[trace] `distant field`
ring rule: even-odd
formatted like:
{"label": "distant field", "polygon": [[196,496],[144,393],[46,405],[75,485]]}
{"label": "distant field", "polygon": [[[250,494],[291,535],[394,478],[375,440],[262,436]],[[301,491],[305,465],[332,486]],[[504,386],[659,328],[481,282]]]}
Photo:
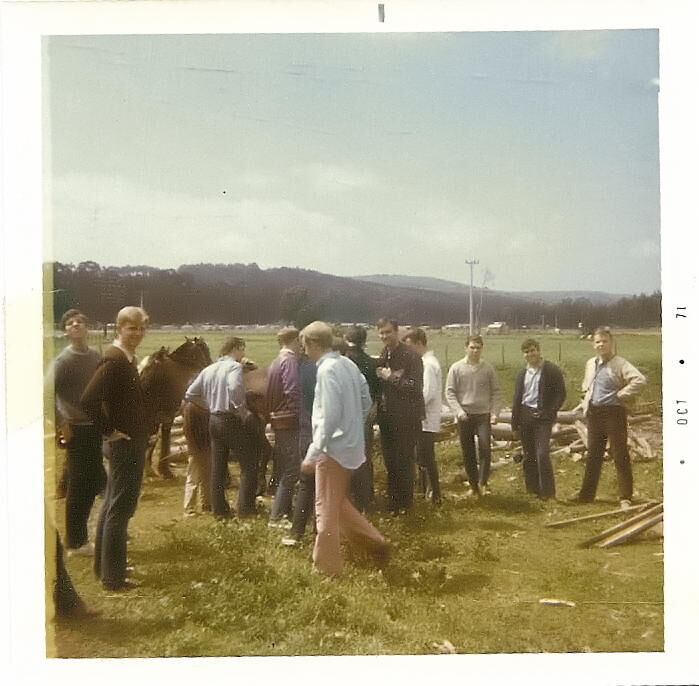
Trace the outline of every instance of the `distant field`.
{"label": "distant field", "polygon": [[[564,332],[559,334],[531,332],[486,337],[483,357],[496,366],[503,392],[505,405],[509,406],[513,392],[515,376],[523,363],[520,346],[525,337],[532,336],[540,341],[544,356],[561,367],[566,379],[567,393],[566,410],[576,405],[580,396],[579,392],[585,361],[594,354],[591,342],[579,339],[576,332]],[[278,349],[273,330],[211,331],[195,330],[179,331],[153,329],[148,332],[139,350],[139,356],[145,356],[165,345],[172,350],[184,341],[184,336],[202,336],[208,342],[214,359],[224,340],[231,335],[238,335],[246,339],[248,356],[264,366],[268,365],[276,355]],[[662,382],[662,365],[661,336],[658,329],[619,332],[615,337],[617,352],[633,363],[648,378],[648,385],[639,399],[640,403],[660,403]],[[440,361],[445,379],[449,366],[464,355],[464,333],[433,331],[428,332],[430,346]],[[375,355],[381,351],[381,345],[375,330],[370,330],[367,351]],[[99,349],[109,344],[100,333],[91,334],[90,344]],[[53,346],[54,355],[65,344],[61,338],[54,338]]]}

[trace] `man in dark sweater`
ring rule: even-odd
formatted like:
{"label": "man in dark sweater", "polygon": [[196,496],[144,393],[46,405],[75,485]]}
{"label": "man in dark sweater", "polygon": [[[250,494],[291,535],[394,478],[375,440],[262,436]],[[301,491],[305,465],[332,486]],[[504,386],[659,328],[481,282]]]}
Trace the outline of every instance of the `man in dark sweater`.
{"label": "man in dark sweater", "polygon": [[549,448],[552,426],[556,419],[557,413],[566,398],[565,384],[561,370],[554,364],[542,358],[539,342],[533,339],[526,339],[521,347],[527,365],[516,376],[512,410],[512,430],[521,434],[524,478],[527,491],[545,500],[555,497],[555,480],[549,452]]}
{"label": "man in dark sweater", "polygon": [[364,430],[366,461],[352,473],[350,484],[350,494],[352,502],[360,512],[365,512],[371,507],[374,501],[374,487],[372,454],[374,433],[374,425],[376,418],[376,401],[379,394],[379,380],[376,373],[377,361],[365,352],[367,332],[364,327],[355,325],[348,330],[344,337],[348,347],[346,354],[357,366],[367,382],[372,402],[372,406],[365,422]]}
{"label": "man in dark sweater", "polygon": [[383,318],[377,322],[379,337],[385,346],[379,358],[376,374],[380,382],[380,394],[378,408],[378,420],[380,428],[382,450],[387,472],[389,508],[395,515],[412,507],[414,487],[414,469],[417,440],[421,431],[421,422],[424,417],[423,380],[423,364],[419,355],[399,340],[398,325],[396,321]]}
{"label": "man in dark sweater", "polygon": [[55,392],[56,424],[62,435],[66,446],[67,481],[65,510],[66,530],[66,547],[69,554],[91,555],[95,548],[88,540],[88,519],[95,498],[105,486],[106,476],[102,462],[102,439],[99,429],[80,408],[80,397],[99,365],[101,357],[97,351],[88,347],[87,317],[77,309],[70,309],[61,317],[61,326],[70,344],[58,354],[52,365],[52,374]]}
{"label": "man in dark sweater", "polygon": [[142,340],[148,323],[148,316],[142,308],[130,306],[121,309],[117,315],[116,326],[117,337],[112,345],[106,350],[102,361],[81,397],[82,408],[110,443],[109,472],[104,502],[97,525],[95,544],[94,571],[106,590],[116,591],[127,590],[139,585],[126,577],[127,565],[127,528],[136,508],[141,486],[150,423],[136,365],[135,351]]}

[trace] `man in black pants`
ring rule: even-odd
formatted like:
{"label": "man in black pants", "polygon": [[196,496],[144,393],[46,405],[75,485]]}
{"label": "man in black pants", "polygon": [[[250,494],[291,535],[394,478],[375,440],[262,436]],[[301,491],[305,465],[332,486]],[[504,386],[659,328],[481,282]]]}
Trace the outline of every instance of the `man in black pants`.
{"label": "man in black pants", "polygon": [[109,472],[104,502],[98,521],[95,542],[94,572],[106,590],[125,591],[140,585],[126,577],[127,567],[127,530],[129,521],[135,512],[141,487],[150,422],[136,365],[135,351],[144,337],[149,318],[142,308],[130,306],[121,309],[117,315],[116,326],[117,337],[112,345],[106,350],[102,361],[81,397],[81,406],[110,444]]}
{"label": "man in black pants", "polygon": [[380,395],[378,411],[382,450],[387,472],[389,507],[394,515],[408,510],[413,502],[416,446],[421,430],[421,423],[425,414],[423,394],[423,364],[419,355],[399,340],[398,325],[396,321],[383,318],[377,322],[378,333],[385,346],[381,353],[376,371],[380,384]]}
{"label": "man in black pants", "polygon": [[77,309],[70,309],[61,317],[61,326],[70,344],[54,359],[52,373],[55,392],[56,426],[63,436],[66,446],[66,498],[65,509],[66,531],[66,546],[68,554],[93,555],[94,545],[89,542],[87,525],[90,512],[96,496],[103,490],[107,479],[102,460],[102,437],[98,427],[90,420],[80,407],[80,397],[100,363],[101,357],[97,351],[88,347],[87,317]]}
{"label": "man in black pants", "polygon": [[242,359],[245,353],[245,340],[232,336],[223,343],[219,359],[201,371],[186,391],[186,399],[209,411],[209,432],[211,439],[210,484],[210,500],[213,514],[216,519],[227,519],[234,516],[225,496],[225,486],[227,478],[227,462],[232,451],[238,455],[240,466],[240,485],[237,504],[238,514],[242,516],[254,515],[257,478],[257,458],[250,448],[245,423],[250,413],[246,406]]}
{"label": "man in black pants", "polygon": [[360,512],[366,512],[374,503],[374,485],[372,453],[373,449],[374,427],[376,416],[376,402],[379,392],[379,381],[376,374],[377,361],[365,352],[367,332],[364,327],[355,325],[347,331],[344,338],[348,347],[346,354],[357,366],[367,382],[372,402],[372,406],[366,420],[364,429],[366,461],[352,473],[350,484],[350,496],[353,503]]}
{"label": "man in black pants", "polygon": [[521,347],[526,363],[516,378],[512,409],[512,431],[521,433],[523,453],[523,467],[526,490],[544,500],[555,497],[555,482],[549,449],[552,426],[555,422],[557,414],[566,397],[565,384],[561,371],[556,365],[542,358],[539,343],[533,339],[528,339],[523,342]]}

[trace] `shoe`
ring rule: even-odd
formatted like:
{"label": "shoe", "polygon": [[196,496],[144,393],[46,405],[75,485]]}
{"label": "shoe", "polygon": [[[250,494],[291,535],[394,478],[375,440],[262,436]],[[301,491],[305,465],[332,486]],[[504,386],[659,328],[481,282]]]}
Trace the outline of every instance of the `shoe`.
{"label": "shoe", "polygon": [[374,558],[375,564],[378,569],[383,569],[387,566],[390,559],[391,553],[391,548],[390,544],[386,542],[381,545],[374,553]]}
{"label": "shoe", "polygon": [[294,547],[299,545],[300,544],[300,540],[290,537],[283,537],[279,543],[283,546],[290,547]]}
{"label": "shoe", "polygon": [[75,606],[60,613],[60,617],[73,618],[75,619],[82,618],[96,617],[101,615],[102,611],[88,607],[80,598]]}
{"label": "shoe", "polygon": [[569,498],[565,501],[571,504],[575,504],[592,503],[594,500],[594,498],[585,498],[578,494],[574,496]]}
{"label": "shoe", "polygon": [[185,518],[192,518],[197,516],[198,514],[198,512],[194,511],[186,511],[183,516]]}
{"label": "shoe", "polygon": [[235,517],[234,513],[231,511],[224,514],[217,514],[213,515],[214,519],[217,521],[227,521],[232,519]]}
{"label": "shoe", "polygon": [[489,488],[487,484],[480,484],[479,487],[480,494],[484,496],[492,494],[492,490]]}
{"label": "shoe", "polygon": [[105,582],[103,580],[102,585],[104,590],[115,592],[126,592],[140,587],[141,584],[131,579],[126,578],[122,581],[117,583]]}
{"label": "shoe", "polygon": [[94,543],[88,541],[88,542],[81,546],[77,548],[68,548],[67,553],[69,557],[78,556],[85,556],[92,557],[94,554]]}
{"label": "shoe", "polygon": [[632,507],[632,503],[631,499],[621,499],[619,505],[620,505],[620,509],[624,510],[628,510]]}
{"label": "shoe", "polygon": [[469,497],[480,497],[481,493],[477,486],[476,488],[473,487],[469,487],[467,491],[466,492],[466,496]]}

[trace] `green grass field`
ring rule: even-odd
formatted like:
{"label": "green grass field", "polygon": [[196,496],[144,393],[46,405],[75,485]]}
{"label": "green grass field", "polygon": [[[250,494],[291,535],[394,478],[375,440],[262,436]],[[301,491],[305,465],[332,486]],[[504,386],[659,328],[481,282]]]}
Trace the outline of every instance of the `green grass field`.
{"label": "green grass field", "polygon": [[[591,341],[580,340],[575,332],[565,332],[560,335],[549,333],[522,332],[503,336],[485,337],[483,358],[495,365],[502,388],[504,404],[510,406],[515,376],[523,364],[520,348],[522,341],[531,335],[540,341],[544,356],[560,366],[565,374],[567,390],[566,410],[573,407],[580,401],[580,389],[585,361],[594,355]],[[661,337],[657,330],[622,331],[615,336],[616,351],[633,363],[648,378],[648,385],[639,399],[639,403],[659,403],[661,396]],[[279,351],[273,332],[256,330],[240,331],[207,331],[191,330],[186,332],[189,337],[197,335],[204,337],[215,359],[224,340],[231,335],[241,336],[247,341],[246,354],[261,365],[267,366]],[[429,345],[441,363],[445,381],[449,366],[464,355],[464,333],[428,331]],[[183,332],[154,330],[148,332],[137,353],[142,357],[164,346],[173,350],[185,340]],[[369,332],[367,351],[374,356],[380,352],[381,344],[374,330]],[[89,344],[99,349],[110,343],[99,334],[93,333]],[[64,344],[63,338],[54,338],[49,350],[56,354]]]}
{"label": "green grass field", "polygon": [[[649,534],[628,545],[607,549],[577,549],[577,542],[620,520],[614,517],[558,529],[545,528],[547,522],[616,508],[616,481],[612,464],[606,464],[595,504],[570,507],[560,502],[543,503],[525,495],[520,466],[508,460],[492,474],[493,495],[477,500],[466,498],[458,443],[446,441],[437,450],[445,503],[437,509],[419,499],[411,515],[393,519],[378,511],[369,517],[392,542],[394,555],[387,569],[379,574],[365,560],[348,558],[344,578],[332,582],[311,572],[311,532],[299,549],[280,547],[280,532],[266,528],[270,499],[263,499],[261,516],[219,524],[206,516],[182,519],[183,466],[176,467],[176,481],[145,480],[139,507],[130,527],[129,558],[143,587],[126,595],[105,593],[92,575],[90,559],[71,557],[66,565],[85,600],[103,614],[88,620],[61,620],[49,626],[48,654],[65,657],[106,657],[361,654],[430,654],[446,639],[459,653],[659,651],[663,649],[663,561],[661,539]],[[643,402],[660,401],[660,336],[656,333],[627,333],[618,337],[619,350],[650,378]],[[591,343],[570,337],[540,337],[546,357],[558,363],[558,346],[570,389],[579,385],[583,362],[591,355]],[[506,399],[511,396],[513,378],[520,364],[519,346],[522,336],[486,340],[485,357],[497,365]],[[637,492],[640,499],[662,499],[662,459],[633,464]],[[573,494],[580,484],[584,463],[557,456],[554,461],[559,499]],[[245,333],[249,356],[267,365],[277,348],[270,334]],[[462,356],[462,336],[430,335],[434,349],[444,366]],[[150,331],[141,348],[141,355],[183,340],[182,334]],[[52,443],[47,440],[47,486],[51,486],[63,455],[55,466]],[[378,454],[375,461],[378,494],[383,492],[386,476]],[[540,605],[542,597],[574,601],[575,608]],[[213,352],[228,333],[205,332]],[[58,530],[63,531],[63,501],[55,501]],[[379,351],[372,331],[369,352]],[[493,460],[506,457],[508,450],[498,449]],[[235,483],[228,499],[235,500]]]}

